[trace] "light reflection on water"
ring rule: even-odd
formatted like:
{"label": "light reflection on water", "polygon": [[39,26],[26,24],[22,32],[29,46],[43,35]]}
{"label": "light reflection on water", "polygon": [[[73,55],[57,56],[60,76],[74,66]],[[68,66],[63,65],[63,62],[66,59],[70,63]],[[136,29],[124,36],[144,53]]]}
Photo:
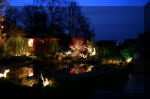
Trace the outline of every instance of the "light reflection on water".
{"label": "light reflection on water", "polygon": [[128,79],[123,90],[124,93],[144,93],[144,73],[143,75],[141,74],[129,74]]}
{"label": "light reflection on water", "polygon": [[[10,69],[10,72],[8,74],[7,79],[17,82],[17,84],[20,84],[24,86],[28,86],[31,87],[39,83],[40,81],[39,82],[40,76],[41,75],[37,75],[42,73],[35,74],[34,71],[35,67],[31,67],[31,66],[29,67],[22,67],[15,69]],[[80,63],[82,64],[65,65],[60,66],[65,68],[62,69],[66,68],[64,69],[69,69],[64,71],[65,73],[66,71],[69,76],[69,73],[72,74],[78,74],[82,73],[91,72],[93,67],[95,66],[92,65],[84,64]],[[53,80],[51,80],[47,78],[48,77],[51,75],[44,75],[44,78],[46,77],[46,79],[51,82],[50,84],[52,87],[52,82],[56,82]],[[61,76],[62,78],[62,73],[61,73],[57,76]],[[41,72],[44,74],[45,70],[44,72]],[[38,76],[39,78],[37,78]]]}

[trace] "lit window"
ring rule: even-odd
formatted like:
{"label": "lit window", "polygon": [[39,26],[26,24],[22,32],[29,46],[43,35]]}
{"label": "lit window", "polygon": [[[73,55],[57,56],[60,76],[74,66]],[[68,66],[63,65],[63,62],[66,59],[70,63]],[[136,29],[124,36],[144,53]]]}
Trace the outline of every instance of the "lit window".
{"label": "lit window", "polygon": [[29,47],[33,47],[33,42],[34,40],[33,39],[29,39],[28,42]]}

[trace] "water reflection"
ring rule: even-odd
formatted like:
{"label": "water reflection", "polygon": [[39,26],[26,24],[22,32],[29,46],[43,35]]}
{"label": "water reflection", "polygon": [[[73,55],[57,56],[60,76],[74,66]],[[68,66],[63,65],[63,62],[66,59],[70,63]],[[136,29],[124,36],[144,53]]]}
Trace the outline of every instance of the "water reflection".
{"label": "water reflection", "polygon": [[8,74],[10,70],[8,69],[7,69],[3,72],[5,73],[0,73],[0,78],[7,78],[7,74]]}
{"label": "water reflection", "polygon": [[64,69],[65,72],[65,70],[70,74],[83,74],[84,73],[91,72],[94,67],[94,65],[87,64],[79,63],[81,64],[77,63],[79,64],[74,64],[70,66],[66,66]]}
{"label": "water reflection", "polygon": [[33,67],[22,67],[15,69],[11,69],[9,73],[8,72],[8,77],[6,78],[11,79],[20,79],[28,77],[32,77],[33,75]]}
{"label": "water reflection", "polygon": [[[57,77],[65,77],[63,76],[62,76],[62,72],[56,75],[51,76],[51,71],[53,72],[55,72],[51,70],[48,68],[52,68],[50,66],[44,67],[41,69],[39,69],[43,72],[39,72],[39,70],[37,74],[36,68],[37,66],[35,68],[34,64],[32,67],[22,67],[15,69],[11,68],[8,73],[7,78],[8,79],[16,83],[16,84],[20,84],[24,86],[34,87],[32,86],[37,85],[39,85],[45,87],[47,86],[52,87],[55,85],[55,81],[54,78]],[[91,72],[94,67],[93,65],[88,64],[77,63],[77,64],[68,65],[64,65],[60,66],[65,68],[62,69],[59,69],[59,71],[62,71],[64,69],[63,73],[67,73],[67,75],[77,74],[88,73],[86,72]],[[46,70],[44,69],[45,67],[46,69]]]}
{"label": "water reflection", "polygon": [[144,93],[144,74],[129,74],[128,79],[123,89],[123,92],[126,93],[131,93],[129,94],[133,93],[137,93],[135,94],[140,93]]}
{"label": "water reflection", "polygon": [[34,78],[23,78],[21,81],[21,85],[30,87],[34,87],[32,86],[38,84],[38,80]]}

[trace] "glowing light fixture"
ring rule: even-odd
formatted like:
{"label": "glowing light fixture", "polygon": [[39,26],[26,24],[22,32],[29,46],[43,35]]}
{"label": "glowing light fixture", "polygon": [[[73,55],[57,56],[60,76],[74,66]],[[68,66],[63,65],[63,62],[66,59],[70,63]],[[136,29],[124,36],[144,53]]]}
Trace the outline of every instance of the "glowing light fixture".
{"label": "glowing light fixture", "polygon": [[45,87],[49,85],[49,83],[48,78],[44,78],[42,74],[41,73],[41,78],[43,82],[43,86]]}
{"label": "glowing light fixture", "polygon": [[33,47],[33,45],[34,39],[29,39],[28,42],[29,47]]}
{"label": "glowing light fixture", "polygon": [[94,47],[92,54],[91,53],[92,56],[96,55],[96,49]]}
{"label": "glowing light fixture", "polygon": [[4,77],[5,79],[7,77],[7,73],[11,70],[8,69],[6,70],[5,70],[3,74],[1,72],[0,74],[0,78]]}
{"label": "glowing light fixture", "polygon": [[69,51],[65,53],[67,54],[65,55],[70,55],[71,53],[71,51]]}
{"label": "glowing light fixture", "polygon": [[97,55],[96,54],[96,49],[94,48],[87,48],[90,55],[91,56]]}
{"label": "glowing light fixture", "polygon": [[33,76],[33,72],[30,72],[29,75],[29,77],[32,77]]}
{"label": "glowing light fixture", "polygon": [[87,58],[87,55],[81,54],[79,55],[83,58]]}
{"label": "glowing light fixture", "polygon": [[87,70],[87,72],[91,72],[93,67],[95,66],[90,65]]}
{"label": "glowing light fixture", "polygon": [[131,57],[127,59],[126,62],[129,63],[133,60],[132,59]]}

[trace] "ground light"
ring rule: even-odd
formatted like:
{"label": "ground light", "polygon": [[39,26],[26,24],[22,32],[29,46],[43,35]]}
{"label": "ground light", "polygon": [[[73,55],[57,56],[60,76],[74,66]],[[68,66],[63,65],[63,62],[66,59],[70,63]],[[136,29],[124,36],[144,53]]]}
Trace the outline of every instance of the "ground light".
{"label": "ground light", "polygon": [[33,45],[34,39],[29,39],[28,42],[29,47],[33,47]]}
{"label": "ground light", "polygon": [[44,78],[42,74],[41,73],[41,77],[43,84],[44,87],[48,86],[52,86],[53,85],[53,81],[48,79],[49,78]]}
{"label": "ground light", "polygon": [[132,59],[131,57],[127,59],[126,62],[129,63],[133,60]]}
{"label": "ground light", "polygon": [[5,73],[0,73],[0,78],[6,78],[7,77],[7,73],[11,70],[8,69],[3,72]]}

